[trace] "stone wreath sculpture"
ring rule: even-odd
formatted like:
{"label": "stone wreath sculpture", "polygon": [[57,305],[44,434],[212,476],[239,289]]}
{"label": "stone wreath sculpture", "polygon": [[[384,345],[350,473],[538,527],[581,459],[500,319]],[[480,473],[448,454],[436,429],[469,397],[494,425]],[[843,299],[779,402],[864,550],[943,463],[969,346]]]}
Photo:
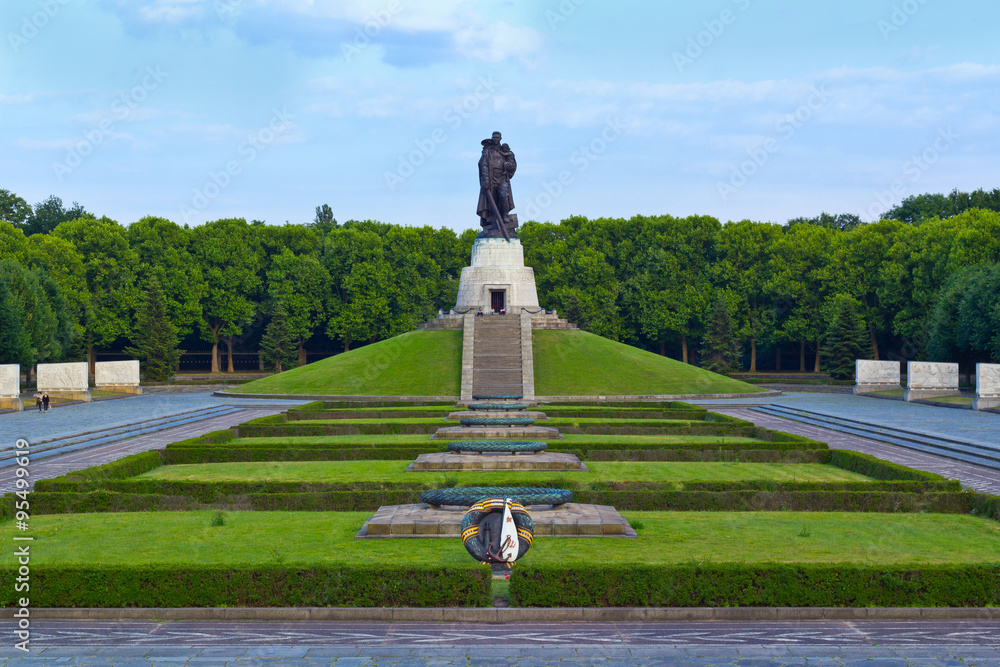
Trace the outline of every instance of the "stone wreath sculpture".
{"label": "stone wreath sculpture", "polygon": [[452,442],[448,444],[448,451],[455,452],[477,452],[481,453],[488,452],[539,452],[547,449],[547,443],[532,441],[490,440],[473,440],[467,441]]}
{"label": "stone wreath sculpture", "polygon": [[501,497],[508,498],[523,505],[558,505],[567,503],[572,501],[573,495],[571,491],[562,489],[538,488],[526,487],[458,487],[451,488],[422,491],[419,502],[435,506],[455,506],[468,507],[483,499]]}
{"label": "stone wreath sculpture", "polygon": [[523,411],[527,409],[527,405],[515,403],[474,403],[467,406],[468,411]]}
{"label": "stone wreath sculpture", "polygon": [[525,418],[464,418],[460,420],[461,426],[529,426],[535,423],[535,419]]}
{"label": "stone wreath sculpture", "polygon": [[525,555],[533,542],[533,521],[524,506],[507,498],[488,498],[476,503],[470,508],[463,519],[461,533],[464,546],[472,557],[482,563],[502,563],[508,566]]}

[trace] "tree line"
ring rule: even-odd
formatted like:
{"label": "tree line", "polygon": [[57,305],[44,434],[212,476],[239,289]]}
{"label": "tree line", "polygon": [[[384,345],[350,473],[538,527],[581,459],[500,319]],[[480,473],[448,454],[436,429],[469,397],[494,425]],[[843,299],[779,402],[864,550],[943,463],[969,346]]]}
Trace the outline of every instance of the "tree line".
{"label": "tree line", "polygon": [[[520,230],[527,265],[534,267],[541,305],[600,335],[725,372],[740,369],[770,369],[827,370],[843,377],[854,357],[951,360],[965,364],[1000,359],[1000,190],[910,197],[877,222],[867,224],[847,214],[792,219],[785,225],[746,220],[724,224],[709,216],[637,216],[627,219],[571,217],[558,223],[527,222]],[[322,342],[345,350],[400,334],[455,303],[460,272],[467,263],[477,230],[456,231],[364,221],[337,222],[329,205],[317,206],[315,220],[306,224],[268,225],[256,220],[222,219],[191,228],[150,216],[124,226],[53,197],[32,207],[14,194],[0,189],[0,363],[32,363],[73,359],[95,360],[97,351],[125,351],[144,360],[146,374],[169,376],[181,347],[211,346],[213,371],[234,370],[233,350],[258,351],[272,369],[305,364],[307,347]]]}

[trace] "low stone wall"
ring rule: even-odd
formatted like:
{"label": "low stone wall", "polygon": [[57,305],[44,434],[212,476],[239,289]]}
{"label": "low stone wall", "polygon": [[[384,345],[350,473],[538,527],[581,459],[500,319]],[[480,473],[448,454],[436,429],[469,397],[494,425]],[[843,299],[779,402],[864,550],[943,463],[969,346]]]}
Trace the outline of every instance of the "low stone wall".
{"label": "low stone wall", "polygon": [[52,397],[89,402],[91,398],[88,385],[88,366],[86,362],[69,362],[71,363],[37,364],[36,383],[38,391],[47,393]]}
{"label": "low stone wall", "polygon": [[907,374],[908,378],[905,400],[909,401],[960,394],[958,386],[959,380],[959,369],[957,363],[922,362],[912,362],[908,363]]}
{"label": "low stone wall", "polygon": [[977,386],[976,395],[973,405],[973,409],[978,410],[995,409],[1000,408],[1000,364],[988,364],[978,363],[976,367],[976,382]]}
{"label": "low stone wall", "polygon": [[12,364],[8,365],[0,365],[0,410],[10,410],[19,411],[23,410],[23,403],[20,398],[20,368],[18,364]]}
{"label": "low stone wall", "polygon": [[897,390],[902,390],[901,380],[900,365],[898,361],[858,360],[856,362],[856,384],[854,388],[854,394],[862,394],[880,391]]}
{"label": "low stone wall", "polygon": [[136,360],[97,362],[95,366],[95,387],[103,391],[111,391],[119,393],[141,394],[140,381],[140,362]]}

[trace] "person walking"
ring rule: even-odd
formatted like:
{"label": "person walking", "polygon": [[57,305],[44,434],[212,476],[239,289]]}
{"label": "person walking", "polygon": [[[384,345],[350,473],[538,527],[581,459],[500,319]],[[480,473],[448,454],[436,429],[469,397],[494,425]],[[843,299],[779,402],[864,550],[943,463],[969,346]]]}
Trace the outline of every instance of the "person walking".
{"label": "person walking", "polygon": [[42,396],[42,402],[45,413],[49,410],[50,400],[49,396],[46,391]]}
{"label": "person walking", "polygon": [[43,398],[41,392],[36,392],[36,395],[35,395],[37,411],[40,413],[43,409]]}

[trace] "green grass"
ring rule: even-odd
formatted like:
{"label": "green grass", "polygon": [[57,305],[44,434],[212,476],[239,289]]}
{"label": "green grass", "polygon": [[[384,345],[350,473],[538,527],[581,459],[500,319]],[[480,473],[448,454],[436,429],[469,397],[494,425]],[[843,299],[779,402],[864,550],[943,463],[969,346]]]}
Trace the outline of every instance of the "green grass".
{"label": "green grass", "polygon": [[535,390],[538,396],[594,395],[663,395],[741,393],[751,393],[765,391],[760,388],[665,357],[582,331],[541,330],[533,332],[533,343]]}
{"label": "green grass", "polygon": [[495,485],[531,485],[533,480],[561,479],[583,484],[598,482],[670,482],[679,484],[697,481],[740,481],[811,482],[872,481],[865,476],[836,467],[822,464],[663,462],[587,462],[590,472],[545,471],[442,472],[405,472],[408,461],[305,461],[301,462],[245,462],[167,465],[156,468],[135,478],[198,481],[275,481],[329,483],[375,482],[386,483],[424,483],[435,487],[457,477],[463,484],[480,482]]}
{"label": "green grass", "polygon": [[970,396],[944,396],[940,397],[926,399],[931,402],[967,406],[971,407],[974,400],[974,398]]}
{"label": "green grass", "polygon": [[[1000,547],[1000,524],[973,516],[932,514],[632,512],[625,516],[644,525],[637,539],[585,539],[537,538],[527,557],[532,564],[561,563],[640,563],[644,564],[714,562],[845,563],[877,565],[996,562]],[[469,563],[469,557],[458,539],[356,540],[352,537],[371,513],[228,512],[224,526],[211,526],[213,512],[172,512],[168,513],[51,515],[32,516],[32,566],[76,565],[101,566],[272,564],[373,564],[382,563],[452,565]],[[12,520],[0,525],[0,538],[9,543],[17,532]],[[3,561],[6,567],[16,567],[12,550]]]}
{"label": "green grass", "polygon": [[[310,436],[252,437],[234,439],[214,446],[223,447],[282,445],[327,445],[336,446],[413,445],[425,446],[429,443],[439,442],[441,451],[446,451],[448,441],[432,441],[427,434],[388,434],[380,435]],[[555,440],[539,440],[549,444],[550,448],[564,449],[579,445],[613,443],[646,445],[653,444],[688,444],[697,445],[709,443],[755,444],[763,441],[754,438],[727,436],[619,435],[565,434],[563,439]]]}
{"label": "green grass", "polygon": [[895,390],[888,390],[882,391],[870,392],[870,395],[884,396],[890,398],[904,398],[905,394],[905,390],[899,389]]}
{"label": "green grass", "polygon": [[414,331],[301,367],[244,384],[235,390],[241,393],[320,395],[411,396],[459,396],[460,390],[462,331]]}

